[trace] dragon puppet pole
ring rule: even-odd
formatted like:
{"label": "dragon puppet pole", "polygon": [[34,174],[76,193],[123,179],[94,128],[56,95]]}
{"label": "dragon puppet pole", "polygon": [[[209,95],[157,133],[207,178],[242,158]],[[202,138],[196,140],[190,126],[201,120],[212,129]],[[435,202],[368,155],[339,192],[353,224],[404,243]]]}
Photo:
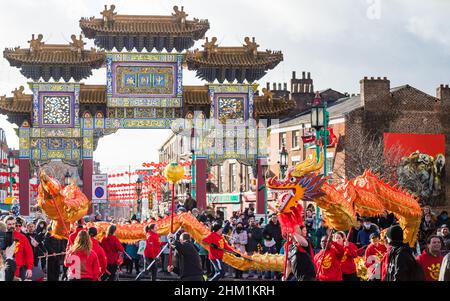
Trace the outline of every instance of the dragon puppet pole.
{"label": "dragon puppet pole", "polygon": [[286,242],[284,247],[285,251],[284,268],[284,278],[286,282],[288,277],[287,272],[287,266],[288,260],[289,250],[291,239],[290,235],[288,234],[287,238],[287,242]]}
{"label": "dragon puppet pole", "polygon": [[[172,185],[172,192],[171,209],[171,214],[170,229],[170,233],[173,233],[173,227],[174,215],[175,209],[174,211],[175,204],[174,206],[174,201],[175,195],[174,197],[175,191],[175,182],[173,182]],[[169,250],[169,256],[168,265],[172,265],[173,250],[171,247]]]}

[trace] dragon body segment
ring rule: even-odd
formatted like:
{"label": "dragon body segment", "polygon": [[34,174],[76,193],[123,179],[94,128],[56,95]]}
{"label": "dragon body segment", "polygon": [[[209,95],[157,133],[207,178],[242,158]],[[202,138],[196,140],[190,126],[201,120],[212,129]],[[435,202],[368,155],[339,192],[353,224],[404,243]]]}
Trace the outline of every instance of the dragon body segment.
{"label": "dragon body segment", "polygon": [[420,226],[422,211],[416,197],[409,193],[381,180],[369,170],[365,170],[364,174],[346,182],[342,185],[337,186],[327,183],[324,177],[313,172],[319,170],[323,164],[323,153],[319,159],[315,156],[299,164],[289,171],[286,179],[280,181],[275,177],[267,180],[267,187],[273,190],[278,190],[284,192],[278,202],[277,209],[282,227],[288,233],[293,233],[294,226],[301,223],[301,217],[297,217],[301,206],[300,201],[313,201],[323,210],[323,216],[327,225],[332,228],[341,231],[348,230],[357,224],[356,214],[362,216],[373,217],[378,216],[385,212],[392,212],[397,218],[404,231],[404,242],[414,246]]}

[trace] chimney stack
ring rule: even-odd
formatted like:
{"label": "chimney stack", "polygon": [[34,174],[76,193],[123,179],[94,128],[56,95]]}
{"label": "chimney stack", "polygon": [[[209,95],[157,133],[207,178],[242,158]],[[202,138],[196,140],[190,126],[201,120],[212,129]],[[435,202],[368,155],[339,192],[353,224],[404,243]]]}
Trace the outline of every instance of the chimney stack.
{"label": "chimney stack", "polygon": [[371,105],[375,101],[380,100],[385,96],[389,95],[390,91],[390,81],[386,77],[382,78],[380,77],[376,78],[372,77],[369,79],[368,77],[364,77],[364,79],[360,80],[360,96],[363,106]]}
{"label": "chimney stack", "polygon": [[450,90],[449,85],[445,85],[445,87],[442,83],[436,90],[436,96],[440,101],[445,102],[450,102]]}

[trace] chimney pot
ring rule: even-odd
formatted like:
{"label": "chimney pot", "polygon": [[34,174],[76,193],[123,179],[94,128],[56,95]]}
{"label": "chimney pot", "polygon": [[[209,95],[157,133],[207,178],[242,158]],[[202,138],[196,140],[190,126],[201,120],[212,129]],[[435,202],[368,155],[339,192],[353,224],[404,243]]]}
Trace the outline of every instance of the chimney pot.
{"label": "chimney pot", "polygon": [[269,90],[270,90],[270,83],[268,82],[266,82],[266,89]]}
{"label": "chimney pot", "polygon": [[285,81],[284,85],[284,89],[282,90],[287,91],[287,84]]}
{"label": "chimney pot", "polygon": [[278,90],[281,90],[282,84],[280,83],[278,83]]}
{"label": "chimney pot", "polygon": [[369,78],[372,80],[374,80],[374,77]]}
{"label": "chimney pot", "polygon": [[449,87],[448,83],[446,86],[445,84],[445,88],[449,88]]}
{"label": "chimney pot", "polygon": [[387,80],[387,77],[383,77],[383,80]]}
{"label": "chimney pot", "polygon": [[307,75],[307,79],[308,79],[312,78],[310,76],[310,72],[308,72]]}
{"label": "chimney pot", "polygon": [[305,79],[305,76],[306,72],[304,70],[302,73],[302,79]]}
{"label": "chimney pot", "polygon": [[364,79],[367,80],[369,78],[366,76],[364,76]]}
{"label": "chimney pot", "polygon": [[273,83],[273,90],[276,90],[276,83]]}
{"label": "chimney pot", "polygon": [[296,79],[296,72],[294,71],[292,71],[292,78],[295,79]]}

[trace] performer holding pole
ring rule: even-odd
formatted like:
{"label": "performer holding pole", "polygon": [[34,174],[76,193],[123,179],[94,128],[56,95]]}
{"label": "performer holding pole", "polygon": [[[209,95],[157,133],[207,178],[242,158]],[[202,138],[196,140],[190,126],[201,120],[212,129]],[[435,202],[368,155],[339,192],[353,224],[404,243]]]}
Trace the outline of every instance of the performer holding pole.
{"label": "performer holding pole", "polygon": [[[174,202],[175,196],[175,184],[179,181],[183,179],[184,175],[184,168],[177,163],[173,162],[166,166],[166,167],[164,171],[164,175],[168,182],[172,183],[172,191],[171,210],[170,233],[173,233],[173,222],[175,211],[175,206]],[[172,265],[173,250],[174,249],[170,248],[169,255],[168,265]]]}

